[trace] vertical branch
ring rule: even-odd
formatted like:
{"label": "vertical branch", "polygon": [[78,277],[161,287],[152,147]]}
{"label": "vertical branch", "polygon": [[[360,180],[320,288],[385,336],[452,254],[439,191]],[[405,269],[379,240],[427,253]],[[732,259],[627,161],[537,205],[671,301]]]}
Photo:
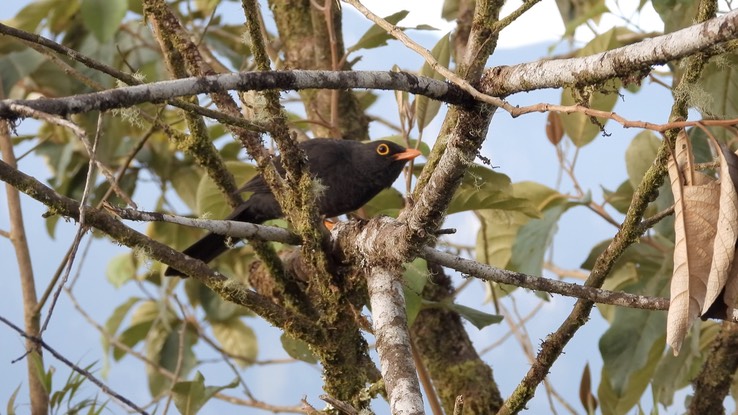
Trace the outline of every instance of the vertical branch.
{"label": "vertical branch", "polygon": [[694,393],[689,405],[688,415],[707,414],[721,415],[726,413],[723,402],[730,389],[734,375],[738,367],[738,355],[736,351],[738,347],[738,324],[726,321],[722,323],[721,329],[713,343],[706,360],[700,372],[693,381]]}
{"label": "vertical branch", "polygon": [[[40,332],[40,313],[36,313],[37,297],[31,259],[23,221],[21,204],[18,190],[6,183],[6,191],[9,217],[10,221],[10,239],[13,245],[19,270],[24,308],[24,318],[25,332],[32,337],[37,337]],[[47,414],[49,405],[48,394],[40,377],[44,369],[42,353],[39,345],[28,338],[25,344],[30,354],[27,358],[29,390],[31,405],[31,413],[39,415]],[[15,169],[17,165],[10,137],[10,126],[8,121],[0,119],[0,152],[4,161],[10,166]]]}
{"label": "vertical branch", "polygon": [[379,356],[382,376],[385,382],[392,414],[424,414],[423,403],[418,379],[413,362],[401,279],[399,271],[377,266],[372,268],[367,277],[367,282],[371,305],[374,331],[376,338],[376,346]]}

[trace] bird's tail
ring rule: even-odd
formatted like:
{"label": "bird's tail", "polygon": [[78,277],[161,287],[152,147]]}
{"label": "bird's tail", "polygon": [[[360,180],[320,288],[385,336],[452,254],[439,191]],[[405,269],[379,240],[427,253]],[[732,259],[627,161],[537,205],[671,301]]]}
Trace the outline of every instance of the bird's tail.
{"label": "bird's tail", "polygon": [[[226,236],[210,233],[199,240],[183,251],[183,253],[193,258],[201,260],[207,263],[214,259],[221,254],[228,250],[229,248],[226,244]],[[169,266],[164,273],[165,276],[175,276],[184,277],[185,275],[180,271]]]}
{"label": "bird's tail", "polygon": [[[281,216],[281,211],[277,203],[271,193],[256,193],[229,215],[226,219],[244,222],[258,223],[262,223],[267,220],[276,218]],[[230,246],[226,244],[226,236],[210,233],[207,235],[193,244],[183,251],[184,254],[207,263],[228,250]],[[165,276],[176,276],[185,277],[185,275],[180,271],[169,266],[164,273]],[[238,242],[238,238],[233,238],[232,243]]]}

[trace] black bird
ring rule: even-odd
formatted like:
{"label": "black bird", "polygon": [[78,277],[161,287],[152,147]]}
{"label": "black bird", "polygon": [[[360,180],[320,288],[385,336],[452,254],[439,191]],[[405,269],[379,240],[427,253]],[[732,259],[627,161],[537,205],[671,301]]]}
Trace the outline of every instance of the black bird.
{"label": "black bird", "polygon": [[[365,143],[350,140],[312,139],[298,144],[307,154],[307,165],[310,172],[326,189],[317,198],[318,212],[327,217],[333,217],[359,209],[382,190],[391,186],[401,172],[406,162],[421,154],[418,150],[405,148],[390,141],[381,140]],[[239,192],[253,192],[249,199],[232,212],[226,219],[254,223],[259,223],[284,216],[274,196],[261,175],[257,175],[241,188]],[[228,250],[226,236],[210,233],[183,251],[188,256],[208,262]],[[179,270],[170,267],[165,270],[165,276],[185,276]],[[278,156],[276,165],[279,172],[284,173]]]}

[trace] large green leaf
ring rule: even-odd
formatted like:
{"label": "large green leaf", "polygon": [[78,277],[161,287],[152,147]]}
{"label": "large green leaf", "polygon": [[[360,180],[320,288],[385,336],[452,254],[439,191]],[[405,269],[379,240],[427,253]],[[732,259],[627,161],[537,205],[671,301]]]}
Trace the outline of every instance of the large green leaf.
{"label": "large green leaf", "polygon": [[483,210],[492,209],[519,212],[531,217],[540,217],[540,211],[527,199],[523,197],[516,197],[513,193],[513,188],[509,176],[479,165],[473,165],[467,171],[447,210],[447,214],[473,210]]}
{"label": "large green leaf", "polygon": [[738,117],[738,54],[733,53],[729,54],[723,54],[713,58],[707,66],[702,71],[697,86],[702,88],[705,93],[698,95],[703,97],[703,101],[695,103],[701,111],[703,116],[713,118],[734,118]]}
{"label": "large green leaf", "polygon": [[212,323],[225,322],[229,321],[235,317],[242,315],[240,311],[243,307],[223,299],[216,293],[202,283],[192,283],[192,285],[198,288],[198,302],[202,307],[205,312],[206,318]]}
{"label": "large green leaf", "polygon": [[[623,360],[629,371],[629,382],[624,389],[618,390],[613,386],[611,380],[612,376],[610,372],[614,369],[612,366],[603,367],[602,372],[602,378],[598,390],[598,396],[601,410],[603,415],[622,415],[629,414],[631,409],[638,403],[648,385],[649,381],[663,351],[663,345],[665,336],[650,343],[650,348],[644,351],[642,356],[638,356],[639,361],[642,360],[642,365],[637,367],[627,360]],[[644,314],[649,313],[656,314],[648,311],[643,311]]]}
{"label": "large green leaf", "polygon": [[564,36],[567,37],[573,36],[576,29],[591,19],[597,21],[601,15],[609,11],[605,4],[604,0],[583,0],[578,1],[566,0],[557,0],[556,3],[566,30]]}
{"label": "large green leaf", "polygon": [[652,165],[662,141],[651,131],[642,131],[634,137],[625,152],[626,168],[631,185],[634,189],[639,186],[645,173]]}
{"label": "large green leaf", "polygon": [[[207,216],[210,218],[225,218],[232,210],[225,201],[224,196],[216,186],[209,176],[203,175],[198,186],[196,195],[197,205],[197,212],[199,216]],[[256,174],[256,167],[249,164],[238,162],[227,162],[226,166],[231,173],[236,177],[238,183],[244,183]]]}
{"label": "large green leaf", "polygon": [[669,33],[684,28],[693,24],[699,2],[698,0],[653,0],[652,5],[654,9],[660,16],[664,23],[664,33]]}
{"label": "large green leaf", "polygon": [[106,43],[112,39],[114,34],[117,32],[128,8],[128,0],[83,0],[80,9],[83,21],[85,25],[94,35],[100,43]]}
{"label": "large green leaf", "polygon": [[281,342],[284,349],[290,357],[310,364],[314,364],[318,362],[317,357],[312,352],[308,344],[302,340],[296,339],[284,332],[280,337]]}
{"label": "large green leaf", "polygon": [[381,214],[386,216],[397,217],[404,204],[404,200],[402,194],[394,188],[388,188],[381,191],[378,195],[371,199],[368,203],[364,205],[362,209],[367,217],[373,217]]}
{"label": "large green leaf", "polygon": [[[179,321],[173,324],[169,323],[164,324],[161,320],[156,320],[152,326],[146,340],[146,357],[172,373],[178,373],[183,377],[187,376],[197,363],[193,348],[198,339],[196,331],[188,325],[183,330],[182,325],[187,323]],[[152,395],[157,396],[167,390],[172,382],[170,378],[166,377],[153,367],[147,365],[147,373],[149,381],[149,388]]]}
{"label": "large green leaf", "polygon": [[[507,268],[513,255],[513,249],[519,236],[520,229],[531,221],[531,217],[521,212],[512,210],[491,210],[482,210],[478,212],[482,225],[477,237],[476,260],[501,268]],[[521,182],[513,185],[511,194],[515,199],[524,200],[539,213],[549,208],[566,202],[565,196],[556,191],[538,183],[530,182]],[[519,256],[525,245],[521,244],[517,246]]]}
{"label": "large green leaf", "polygon": [[626,179],[614,192],[603,187],[602,188],[603,194],[605,198],[605,202],[609,204],[619,212],[625,214],[629,207],[633,197],[634,189],[629,179]]}
{"label": "large green leaf", "polygon": [[487,326],[500,323],[504,317],[500,315],[486,313],[476,309],[458,304],[452,303],[447,304],[448,308],[457,312],[461,316],[472,324],[478,329],[480,330]]}
{"label": "large green leaf", "polygon": [[544,209],[542,219],[534,219],[528,222],[519,229],[517,237],[512,249],[512,253],[509,266],[511,270],[531,275],[542,275],[545,254],[552,241],[555,234],[558,228],[558,222],[563,213],[576,204],[568,203],[556,203]]}
{"label": "large green leaf", "polygon": [[106,276],[108,280],[114,287],[119,288],[128,281],[136,278],[137,265],[134,256],[130,253],[126,253],[115,256],[108,264],[106,271]]}
{"label": "large green leaf", "polygon": [[24,78],[34,72],[45,60],[41,54],[31,48],[3,55],[0,54],[0,80],[3,93],[7,95],[1,98],[12,98],[10,94],[14,86]]}
{"label": "large green leaf", "polygon": [[[371,49],[387,45],[387,41],[388,41],[394,38],[382,28],[375,24],[370,27],[359,40],[356,44],[348,48],[346,53],[350,53],[360,49]],[[410,12],[406,10],[401,10],[391,15],[384,17],[384,20],[394,25],[405,18]]]}
{"label": "large green leaf", "polygon": [[242,367],[250,365],[254,362],[258,354],[258,344],[256,336],[253,330],[249,327],[238,317],[234,317],[228,320],[220,321],[212,323],[212,328],[214,335],[220,344],[223,350],[233,357],[236,362]]}
{"label": "large green leaf", "polygon": [[[599,346],[603,361],[603,368],[598,393],[603,415],[616,414],[626,414],[639,400],[648,385],[665,349],[666,313],[624,308],[616,308],[609,328],[600,339]],[[668,295],[668,277],[671,273],[671,263],[665,260],[659,270],[650,275],[642,275],[638,282],[630,286],[630,290],[648,295]]]}
{"label": "large green leaf", "polygon": [[422,293],[426,283],[428,282],[428,270],[426,260],[418,258],[405,266],[405,271],[403,275],[403,288],[406,305],[406,311],[408,322],[408,326],[411,326],[421,309],[422,305]]}
{"label": "large green leaf", "polygon": [[655,371],[651,385],[654,397],[666,407],[672,405],[675,392],[689,385],[701,368],[710,350],[712,343],[720,329],[720,324],[708,321],[693,326],[678,355],[674,356],[672,352],[668,351],[664,354]]}
{"label": "large green leaf", "polygon": [[506,268],[512,255],[512,247],[515,242],[518,231],[522,225],[528,222],[531,219],[522,213],[496,210],[484,210],[477,212],[481,225],[477,235],[476,244],[476,260],[499,268]]}
{"label": "large green leaf", "polygon": [[178,382],[172,388],[174,402],[181,415],[195,415],[203,407],[205,403],[217,393],[225,389],[235,388],[238,384],[238,379],[234,380],[231,384],[217,387],[205,386],[205,380],[202,374],[198,371],[195,375],[193,381]]}
{"label": "large green leaf", "polygon": [[109,336],[115,336],[117,333],[119,328],[126,316],[133,306],[137,304],[142,299],[135,297],[131,297],[125,302],[118,306],[107,320],[105,324],[106,335],[101,335],[101,342],[103,350],[103,367],[102,372],[104,377],[106,375],[109,369],[109,355],[110,343]]}

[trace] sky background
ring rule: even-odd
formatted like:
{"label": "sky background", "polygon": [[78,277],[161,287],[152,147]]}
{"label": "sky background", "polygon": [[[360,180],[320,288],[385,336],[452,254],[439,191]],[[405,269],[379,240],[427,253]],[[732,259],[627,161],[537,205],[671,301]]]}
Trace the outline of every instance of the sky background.
{"label": "sky background", "polygon": [[[531,114],[514,120],[504,112],[497,111],[481,153],[514,181],[534,180],[556,188],[559,169],[554,149],[545,138],[545,114]],[[556,51],[569,51],[570,44],[559,40],[564,31],[555,2],[548,0],[538,5],[502,32],[499,47],[489,65],[505,65],[531,61],[547,56],[552,45],[558,45]],[[116,289],[105,280],[105,268],[112,257],[128,250],[96,238],[88,252],[75,287],[76,298],[98,322],[104,322],[115,307],[140,292],[131,285]],[[302,363],[252,367],[245,371],[246,382],[256,397],[270,403],[295,404],[305,395],[312,404],[320,407],[319,368]],[[625,178],[624,150],[638,130],[626,130],[608,123],[609,137],[600,137],[581,150],[577,170],[582,187],[593,192],[595,200],[601,200],[600,185],[614,190]],[[602,363],[595,344],[607,327],[595,310],[591,322],[582,328],[553,368],[549,378],[563,396],[579,411],[578,385],[585,362],[591,366],[595,391]],[[100,336],[75,310],[67,297],[62,294],[44,339],[69,359],[83,365],[101,361]],[[612,236],[616,229],[582,208],[574,208],[562,218],[553,253],[553,260],[563,268],[578,268],[594,244]],[[43,206],[22,195],[25,220],[40,292],[54,272],[76,231],[74,223],[59,222],[56,239],[49,240],[42,220]],[[436,32],[408,32],[412,37],[430,49],[453,25],[440,19],[441,1],[411,0],[400,2],[373,0],[364,4],[382,17],[406,8],[411,14],[401,24],[410,27],[424,22],[442,30]],[[660,123],[667,121],[670,93],[663,88],[646,82],[638,95],[625,92],[614,111],[628,118]],[[26,381],[25,362],[12,364],[11,360],[23,355],[23,341],[8,329],[0,326],[0,409],[4,407],[14,389]],[[503,396],[508,396],[530,366],[517,343],[511,339],[484,356],[492,365]],[[0,237],[0,258],[5,266],[3,292],[0,296],[0,315],[22,326],[22,304],[14,255],[10,242]],[[143,365],[127,357],[122,364],[114,364],[106,383],[139,404],[148,402],[148,388],[143,379]],[[356,69],[390,70],[394,62],[409,70],[418,70],[423,62],[398,42],[390,42],[391,48],[361,52],[364,56]],[[542,313],[527,325],[534,348],[562,322],[571,309],[574,300],[557,296],[545,305]],[[277,342],[280,332],[259,319],[251,318],[246,322],[258,332],[260,347],[259,359],[284,358],[285,354]],[[479,223],[470,215],[451,215],[446,225],[460,230],[451,240],[473,245]],[[348,5],[342,4],[345,12],[344,35],[346,45],[354,44],[370,25]],[[467,324],[470,335],[479,350],[493,343],[509,331],[506,323],[479,330]],[[559,102],[561,93],[555,89],[511,96],[511,104],[523,105],[541,102]],[[491,305],[484,302],[484,288],[476,282],[457,302],[492,313]],[[386,93],[370,111],[385,118],[396,119],[396,106],[391,95]],[[201,367],[207,384],[227,384],[233,379],[232,373],[222,373],[214,365]],[[40,158],[26,158],[20,162],[20,169],[37,177],[48,177],[48,171]],[[27,2],[18,0],[2,0],[0,20],[11,18]],[[528,413],[549,413],[546,395],[540,387]],[[642,14],[642,24],[649,30],[662,30],[658,18],[650,8]],[[533,294],[515,295],[522,315],[538,302]],[[55,387],[63,384],[67,372],[61,363],[47,357],[47,363],[57,368]],[[9,229],[4,190],[0,195],[0,229]],[[242,16],[238,3],[224,3],[223,14],[237,20]],[[145,186],[138,189],[134,197],[143,209],[153,209],[153,201],[145,199]],[[442,117],[440,113],[423,135],[429,139],[436,136]],[[201,414],[217,414],[232,405],[207,404]],[[388,135],[387,129],[373,123],[371,133],[373,139]],[[24,122],[18,129],[21,134],[35,131],[34,123]],[[18,400],[22,414],[28,399],[24,388]],[[590,34],[580,30],[577,34],[578,44],[589,39]],[[620,20],[603,18],[601,31]],[[573,189],[565,180],[558,189],[565,194]],[[110,403],[111,413],[125,413],[121,407]],[[503,14],[517,7],[521,2],[509,2]],[[386,405],[376,403],[377,413],[387,413]],[[86,389],[90,395],[98,392],[89,384]],[[622,1],[635,7],[638,1]],[[241,413],[265,413],[248,409]],[[676,413],[675,407],[661,413]]]}

